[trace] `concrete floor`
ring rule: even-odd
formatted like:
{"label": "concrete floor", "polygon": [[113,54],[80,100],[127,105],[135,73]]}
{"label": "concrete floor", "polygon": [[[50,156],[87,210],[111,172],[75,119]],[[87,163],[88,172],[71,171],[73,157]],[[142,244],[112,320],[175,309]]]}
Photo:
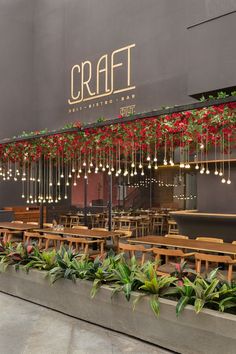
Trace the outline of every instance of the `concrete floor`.
{"label": "concrete floor", "polygon": [[0,294],[0,354],[95,354],[93,353],[104,354],[132,353],[139,354],[168,354],[170,352],[118,333],[107,330],[102,328],[70,317],[45,308],[11,296],[1,293]]}

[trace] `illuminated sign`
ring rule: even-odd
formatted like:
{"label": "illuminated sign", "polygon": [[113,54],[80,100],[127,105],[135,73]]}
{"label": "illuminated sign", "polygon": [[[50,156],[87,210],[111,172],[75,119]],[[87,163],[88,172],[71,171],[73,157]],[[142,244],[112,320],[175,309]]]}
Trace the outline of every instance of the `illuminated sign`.
{"label": "illuminated sign", "polygon": [[95,64],[88,60],[86,60],[79,64],[74,65],[71,69],[70,84],[70,97],[68,100],[69,105],[76,105],[106,97],[120,93],[126,92],[136,89],[132,82],[131,72],[132,64],[132,50],[135,46],[135,44],[131,44],[122,48],[116,49],[110,54],[103,54]]}

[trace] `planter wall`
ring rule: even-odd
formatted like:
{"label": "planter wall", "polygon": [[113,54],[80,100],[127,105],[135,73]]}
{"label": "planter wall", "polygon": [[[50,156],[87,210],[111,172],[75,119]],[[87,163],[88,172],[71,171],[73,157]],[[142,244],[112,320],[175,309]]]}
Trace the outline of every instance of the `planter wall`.
{"label": "planter wall", "polygon": [[45,273],[37,270],[32,270],[27,274],[21,270],[17,273],[11,266],[6,272],[0,275],[0,291],[25,299],[75,317],[84,320],[103,326],[107,328],[127,334],[174,351],[181,353],[192,354],[220,354],[224,353],[231,354],[235,354],[236,350],[236,316],[228,314],[224,314],[209,310],[204,310],[197,316],[192,307],[189,305],[178,319],[175,314],[175,302],[161,298],[161,310],[159,318],[156,318],[150,309],[147,298],[141,300],[137,305],[134,312],[132,308],[132,301],[137,294],[134,293],[130,303],[126,301],[123,294],[118,294],[111,298],[111,289],[105,286],[101,288],[94,299],[90,299],[90,292],[92,283],[88,281],[78,281],[75,285],[72,281],[61,279],[51,286],[45,277]]}

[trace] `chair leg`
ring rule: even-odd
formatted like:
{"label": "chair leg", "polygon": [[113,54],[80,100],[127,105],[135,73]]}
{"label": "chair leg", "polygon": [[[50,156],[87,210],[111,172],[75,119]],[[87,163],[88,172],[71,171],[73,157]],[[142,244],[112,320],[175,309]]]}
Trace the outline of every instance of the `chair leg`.
{"label": "chair leg", "polygon": [[228,272],[227,277],[228,282],[231,282],[232,278],[233,266],[232,264],[229,264],[228,268]]}

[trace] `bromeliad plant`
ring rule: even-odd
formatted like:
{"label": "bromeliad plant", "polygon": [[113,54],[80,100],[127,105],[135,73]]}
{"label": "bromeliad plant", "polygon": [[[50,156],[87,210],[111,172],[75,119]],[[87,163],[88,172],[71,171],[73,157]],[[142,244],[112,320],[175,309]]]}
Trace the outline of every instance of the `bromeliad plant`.
{"label": "bromeliad plant", "polygon": [[117,255],[110,253],[103,257],[97,258],[93,260],[86,255],[76,254],[71,251],[63,248],[59,251],[40,251],[37,247],[21,244],[14,245],[10,243],[0,243],[0,272],[5,271],[9,265],[15,266],[16,271],[20,266],[28,272],[32,269],[44,270],[52,283],[60,279],[68,279],[74,282],[78,279],[83,279],[92,281],[91,297],[94,297],[97,292],[102,285],[109,285],[113,290],[112,295],[119,292],[124,293],[126,299],[130,301],[132,292],[136,292],[135,299],[133,303],[134,309],[141,298],[145,297],[149,298],[150,305],[155,315],[159,315],[160,309],[160,298],[166,297],[177,301],[176,312],[178,317],[187,305],[192,305],[197,313],[201,312],[203,308],[209,308],[214,310],[236,314],[236,284],[227,282],[226,280],[219,276],[218,269],[213,270],[206,278],[195,274],[183,263],[177,265],[175,273],[170,276],[158,276],[156,272],[156,263],[150,261],[141,266],[133,257],[130,261],[126,260],[122,254]]}
{"label": "bromeliad plant", "polygon": [[177,278],[172,276],[158,276],[156,272],[156,267],[155,263],[148,262],[144,266],[138,273],[137,278],[142,284],[138,289],[144,292],[136,298],[134,302],[134,307],[141,298],[145,296],[150,296],[150,304],[152,311],[153,309],[154,314],[158,316],[160,311],[160,305],[159,298],[177,294],[177,289],[175,285]]}
{"label": "bromeliad plant", "polygon": [[19,267],[27,264],[30,262],[35,249],[33,246],[20,243],[15,247],[10,243],[5,245],[2,242],[1,249],[2,251],[0,257],[0,272],[5,271],[9,265],[13,265],[17,271]]}

